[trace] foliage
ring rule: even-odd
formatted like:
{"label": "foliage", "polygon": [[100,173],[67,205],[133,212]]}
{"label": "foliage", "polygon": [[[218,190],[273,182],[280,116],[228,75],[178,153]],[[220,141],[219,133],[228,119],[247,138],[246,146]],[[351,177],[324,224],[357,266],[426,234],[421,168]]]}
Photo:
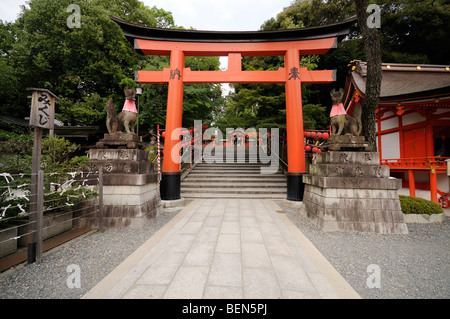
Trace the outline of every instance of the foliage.
{"label": "foliage", "polygon": [[47,172],[63,171],[71,168],[70,165],[70,155],[74,153],[79,147],[78,145],[74,144],[63,138],[60,138],[54,135],[49,135],[42,140],[42,156],[41,160],[42,164],[42,169]]}
{"label": "foliage", "polygon": [[352,1],[340,0],[295,0],[290,6],[286,8],[274,18],[267,20],[261,27],[262,30],[276,30],[298,28],[316,26],[329,24],[343,20],[354,14],[354,5]]}
{"label": "foliage", "polygon": [[[57,117],[69,125],[96,124],[105,117],[105,102],[110,97],[123,104],[123,87],[128,84],[134,85],[134,71],[141,65],[145,65],[150,61],[150,57],[138,55],[126,39],[118,25],[108,17],[115,15],[133,22],[153,27],[163,26],[170,27],[174,26],[171,14],[161,9],[145,7],[139,0],[93,0],[88,2],[80,0],[32,0],[28,2],[29,9],[24,6],[20,15],[14,23],[0,23],[0,65],[4,71],[0,77],[1,97],[5,97],[0,107],[2,113],[22,118],[28,115],[28,108],[23,106],[30,104],[26,97],[29,93],[26,88],[31,87],[42,87],[50,90],[63,99],[56,106]],[[71,13],[67,8],[69,4],[80,5],[81,23],[79,28],[69,28],[67,21]]]}
{"label": "foliage", "polygon": [[[207,84],[185,84],[183,96],[183,116],[182,123],[183,127],[189,128],[193,126],[194,120],[202,120],[204,124],[210,124],[213,119],[213,115],[224,102],[220,84]],[[156,130],[156,124],[165,125],[167,104],[168,84],[143,84],[143,93],[139,100],[140,111],[139,118],[140,131],[145,130]],[[219,57],[191,57],[186,57],[185,66],[191,70],[216,71],[220,69]],[[152,56],[150,62],[142,67],[142,70],[161,70],[169,67],[169,62],[168,57]]]}
{"label": "foliage", "polygon": [[[450,3],[446,0],[427,0],[423,1],[407,0],[368,1],[377,4],[381,7],[381,27],[379,31],[381,46],[381,54],[383,62],[400,63],[412,63],[449,64],[449,47],[441,45],[450,41],[448,24],[450,12]],[[315,57],[315,65],[312,69],[337,69],[337,79],[335,83],[309,86],[309,90],[302,85],[304,112],[307,104],[313,104],[323,107],[326,115],[328,115],[332,105],[329,93],[333,88],[344,88],[347,74],[349,61],[360,60],[367,61],[364,45],[359,26],[355,24],[350,30],[350,35],[339,43],[338,48],[326,54]],[[268,20],[260,27],[263,31],[319,26],[336,22],[356,15],[355,2],[346,0],[296,0],[275,17]],[[282,65],[282,57],[269,57],[267,58],[253,58],[252,66],[256,69],[262,66],[264,70],[274,69],[276,65]],[[282,125],[283,117],[273,112],[269,117]],[[304,123],[305,127],[309,126],[315,118],[304,114]],[[237,86],[237,92],[233,99],[234,103],[241,98],[239,94],[239,86]],[[231,117],[236,116],[235,108],[229,112]],[[283,114],[283,107],[280,103],[277,111]],[[248,101],[250,94],[246,93],[242,98]],[[257,112],[262,112],[266,105],[262,105]],[[261,97],[254,94],[255,101]],[[324,128],[317,124],[316,129]],[[243,123],[249,122],[243,118]],[[268,105],[269,110],[274,106]],[[280,63],[267,63],[277,61]],[[274,90],[279,90],[274,86]]]}
{"label": "foliage", "polygon": [[33,145],[33,141],[30,135],[17,134],[13,132],[9,132],[4,130],[0,130],[0,172],[7,172],[11,174],[27,173],[31,171],[31,157]]}
{"label": "foliage", "polygon": [[[29,135],[21,134],[0,130],[0,171],[12,174],[18,174],[22,173],[31,174],[32,151],[33,147],[33,138]],[[41,164],[41,168],[46,172],[52,173],[78,169],[82,167],[83,163],[88,161],[87,155],[75,156],[75,152],[79,149],[79,145],[74,144],[67,140],[53,135],[49,135],[42,139]]]}
{"label": "foliage", "polygon": [[443,208],[437,204],[431,201],[420,198],[407,196],[403,195],[399,195],[400,202],[403,214],[426,214],[430,215],[443,213]]}
{"label": "foliage", "polygon": [[74,102],[72,99],[63,97],[59,102],[59,108],[60,112],[58,118],[61,122],[62,121],[67,124],[78,125],[92,125],[97,123],[105,117],[106,112],[105,107],[107,98],[102,98],[99,94],[95,93],[88,96],[83,97],[79,100]]}
{"label": "foliage", "polygon": [[149,161],[152,162],[156,159],[157,155],[157,146],[147,146],[144,150],[149,152]]}
{"label": "foliage", "polygon": [[421,1],[409,0],[381,0],[376,3],[380,5],[382,14],[380,31],[381,33],[382,53],[384,62],[431,64],[449,64],[450,50],[449,46],[444,44],[450,42],[450,35],[448,22],[450,19],[450,2],[447,0],[425,0]]}
{"label": "foliage", "polygon": [[[67,125],[98,125],[105,131],[105,103],[112,96],[117,113],[122,109],[124,100],[123,89],[125,85],[136,86],[133,73],[137,70],[161,70],[169,67],[169,58],[165,56],[149,56],[137,54],[126,38],[118,25],[110,19],[111,15],[117,16],[133,23],[151,27],[170,28],[183,28],[176,25],[171,13],[160,8],[145,6],[141,0],[30,0],[14,23],[0,23],[0,66],[2,70],[0,77],[0,113],[22,118],[29,115],[27,95],[27,87],[42,87],[50,90],[62,99],[56,104],[56,117]],[[202,119],[207,122],[212,120],[212,115],[223,101],[221,97],[221,86],[216,84],[185,85],[183,126],[192,126],[194,119]],[[167,96],[167,85],[155,85],[145,84],[139,102],[140,109],[139,122],[140,133],[150,130],[154,130],[157,122],[164,126]],[[193,70],[219,70],[219,57],[187,57],[185,65]],[[69,4],[79,5],[81,16],[80,28],[69,28],[66,23],[71,13],[66,10]]]}

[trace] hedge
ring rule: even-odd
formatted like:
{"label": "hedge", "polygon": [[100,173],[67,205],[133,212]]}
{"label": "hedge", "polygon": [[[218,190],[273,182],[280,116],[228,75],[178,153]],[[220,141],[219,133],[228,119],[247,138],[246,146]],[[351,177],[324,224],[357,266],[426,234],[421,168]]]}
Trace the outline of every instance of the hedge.
{"label": "hedge", "polygon": [[443,213],[443,208],[439,205],[431,201],[420,198],[407,196],[403,195],[399,195],[400,202],[403,214],[426,214],[430,215]]}

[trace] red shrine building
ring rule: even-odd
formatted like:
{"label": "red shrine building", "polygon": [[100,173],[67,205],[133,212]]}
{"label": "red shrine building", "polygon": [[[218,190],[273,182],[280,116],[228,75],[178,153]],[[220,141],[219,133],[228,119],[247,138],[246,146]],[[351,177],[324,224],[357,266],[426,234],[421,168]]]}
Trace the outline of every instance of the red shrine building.
{"label": "red shrine building", "polygon": [[[382,77],[381,94],[376,114],[377,149],[380,154],[381,164],[389,165],[391,176],[402,179],[403,190],[399,190],[401,194],[420,197],[437,202],[442,197],[449,194],[449,177],[447,173],[447,159],[450,159],[450,66],[440,65],[393,64],[382,63]],[[351,65],[351,69],[347,78],[343,101],[348,113],[352,114],[355,103],[361,103],[365,96],[367,67],[366,62],[354,61]]]}

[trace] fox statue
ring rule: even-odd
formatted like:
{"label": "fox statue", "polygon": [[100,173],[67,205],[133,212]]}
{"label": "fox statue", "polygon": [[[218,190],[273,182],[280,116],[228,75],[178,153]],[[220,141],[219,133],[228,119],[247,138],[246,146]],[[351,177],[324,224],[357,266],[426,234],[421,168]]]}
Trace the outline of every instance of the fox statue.
{"label": "fox statue", "polygon": [[331,123],[332,135],[341,135],[343,134],[356,136],[360,136],[362,129],[362,124],[361,119],[362,111],[360,103],[356,103],[354,108],[353,117],[349,116],[346,112],[343,106],[342,101],[344,91],[341,87],[339,91],[333,89],[330,93],[333,105],[330,114],[331,119]]}
{"label": "fox statue", "polygon": [[125,97],[126,97],[124,105],[122,110],[117,116],[114,106],[112,97],[107,101],[106,106],[107,117],[106,124],[109,135],[117,132],[121,132],[125,129],[128,135],[129,133],[135,134],[134,128],[137,118],[137,111],[135,102],[136,88],[129,89],[127,85],[124,89]]}

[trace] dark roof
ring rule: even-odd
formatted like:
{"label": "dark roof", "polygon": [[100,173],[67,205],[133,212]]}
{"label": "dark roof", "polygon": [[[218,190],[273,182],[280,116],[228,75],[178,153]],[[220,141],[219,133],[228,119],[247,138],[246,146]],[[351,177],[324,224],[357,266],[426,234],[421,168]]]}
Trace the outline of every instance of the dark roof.
{"label": "dark roof", "polygon": [[60,100],[60,98],[50,91],[46,89],[38,88],[27,88],[27,90],[36,91],[45,92],[47,93],[53,97],[57,100]]}
{"label": "dark roof", "polygon": [[[446,65],[430,65],[408,64],[382,63],[382,82],[381,87],[380,102],[386,102],[409,98],[413,99],[449,95],[450,93],[450,66]],[[352,65],[352,70],[347,80],[351,82],[361,95],[365,96],[366,86],[367,62],[355,61]]]}
{"label": "dark roof", "polygon": [[28,127],[30,122],[24,119],[14,118],[16,117],[6,115],[2,115],[1,117],[0,115],[0,122],[9,123],[24,127]]}
{"label": "dark roof", "polygon": [[130,42],[134,43],[135,38],[152,40],[169,41],[196,42],[223,42],[227,43],[246,42],[268,42],[289,41],[315,39],[333,37],[343,38],[349,33],[350,27],[356,23],[356,16],[351,17],[340,22],[327,25],[296,29],[269,31],[215,31],[193,30],[169,29],[155,28],[134,24],[115,16],[109,17],[118,24],[122,29],[124,34]]}

